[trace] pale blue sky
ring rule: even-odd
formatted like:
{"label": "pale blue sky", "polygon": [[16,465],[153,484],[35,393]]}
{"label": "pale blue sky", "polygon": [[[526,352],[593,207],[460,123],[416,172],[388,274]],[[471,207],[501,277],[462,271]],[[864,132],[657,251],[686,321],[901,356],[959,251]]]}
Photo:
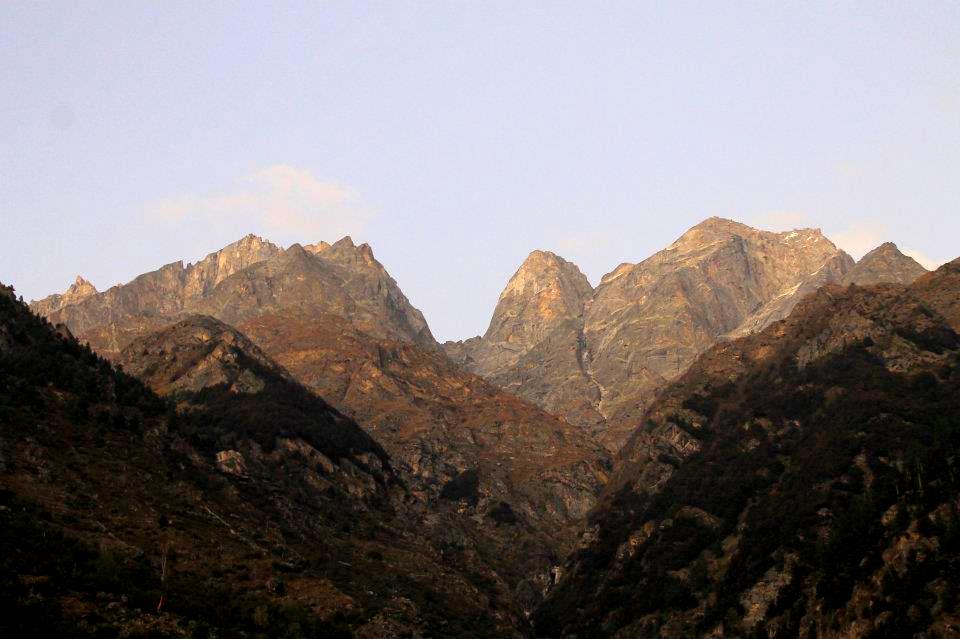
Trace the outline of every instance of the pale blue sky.
{"label": "pale blue sky", "polygon": [[855,255],[887,239],[938,262],[960,255],[960,2],[860,3],[420,2],[414,3],[4,2],[0,7],[0,216],[4,233],[0,277],[30,299],[63,290],[79,272],[102,290],[169,261],[195,259],[251,231],[281,243],[331,241],[346,233],[370,244],[441,340],[482,333],[501,289],[530,249],[550,249],[577,263],[594,283],[619,263],[640,261],[704,217],[720,215],[763,227],[818,226]]}

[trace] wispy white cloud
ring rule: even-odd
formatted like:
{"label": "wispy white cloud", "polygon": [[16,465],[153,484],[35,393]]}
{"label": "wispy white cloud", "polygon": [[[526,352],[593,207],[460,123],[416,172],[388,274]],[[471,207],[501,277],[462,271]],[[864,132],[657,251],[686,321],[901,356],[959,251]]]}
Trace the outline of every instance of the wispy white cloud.
{"label": "wispy white cloud", "polygon": [[911,257],[919,263],[925,268],[929,270],[935,270],[944,262],[932,258],[922,252],[914,250],[901,250],[906,255]]}
{"label": "wispy white cloud", "polygon": [[148,213],[157,218],[177,222],[197,221],[228,222],[234,226],[242,226],[274,236],[292,237],[301,242],[312,242],[321,239],[335,239],[347,234],[358,232],[372,216],[370,210],[363,206],[354,192],[344,185],[320,180],[309,171],[286,165],[275,165],[260,170],[240,180],[234,193],[198,196],[194,195],[167,199],[153,203],[147,207]]}
{"label": "wispy white cloud", "polygon": [[[894,241],[885,225],[878,223],[866,222],[837,233],[829,234],[832,241],[855,258],[859,259],[866,253],[887,241]],[[939,267],[944,261],[937,260],[920,251],[898,247],[902,253],[913,258],[928,270],[933,270]]]}
{"label": "wispy white cloud", "polygon": [[882,224],[870,222],[865,222],[838,232],[828,234],[829,238],[839,247],[856,259],[860,259],[863,255],[889,239],[886,226]]}

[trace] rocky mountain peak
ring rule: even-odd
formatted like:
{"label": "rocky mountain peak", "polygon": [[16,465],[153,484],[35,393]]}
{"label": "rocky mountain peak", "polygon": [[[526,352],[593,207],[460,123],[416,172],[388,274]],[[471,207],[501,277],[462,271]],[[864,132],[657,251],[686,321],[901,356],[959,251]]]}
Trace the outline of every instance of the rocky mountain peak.
{"label": "rocky mountain peak", "polygon": [[912,258],[902,253],[894,242],[886,242],[864,255],[861,259],[847,275],[844,280],[845,284],[870,285],[885,282],[890,283],[909,284],[928,271]]}
{"label": "rocky mountain peak", "polygon": [[251,316],[267,313],[340,314],[361,330],[381,337],[392,336],[434,349],[438,347],[421,313],[413,307],[366,243],[357,246],[348,236],[332,245],[323,242],[305,247],[295,243],[285,250],[257,236],[248,235],[192,265],[175,262],[123,284],[78,301],[57,295],[33,304],[33,310],[55,323],[63,323],[105,356],[116,356],[131,340],[165,326],[187,314],[205,314],[235,324]]}
{"label": "rocky mountain peak", "polygon": [[219,250],[209,254],[197,263],[184,267],[181,261],[165,267],[160,271],[172,269],[171,278],[183,280],[182,289],[178,294],[184,301],[203,296],[228,277],[250,266],[277,256],[283,251],[280,247],[253,234],[248,234],[239,240],[230,244]]}
{"label": "rocky mountain peak", "polygon": [[500,296],[500,301],[513,297],[527,297],[539,294],[543,291],[554,286],[568,288],[578,297],[588,296],[593,290],[588,281],[576,265],[548,251],[534,250],[528,256],[506,285]]}
{"label": "rocky mountain peak", "polygon": [[557,323],[565,319],[579,317],[582,313],[584,304],[592,294],[593,288],[577,266],[548,251],[534,250],[526,259],[507,284],[500,297],[484,339],[495,342],[505,342],[522,348],[531,346],[545,336]]}
{"label": "rocky mountain peak", "polygon": [[304,249],[313,254],[318,254],[327,250],[332,247],[329,243],[325,241],[321,241],[314,244],[304,245]]}
{"label": "rocky mountain peak", "polygon": [[701,249],[722,240],[739,239],[752,243],[778,244],[799,249],[816,245],[820,245],[832,251],[838,251],[837,247],[823,235],[822,230],[818,228],[804,228],[781,232],[774,232],[756,229],[745,224],[724,218],[713,216],[692,227],[666,250],[691,251]]}
{"label": "rocky mountain peak", "polygon": [[63,294],[57,294],[51,295],[41,300],[30,303],[37,311],[43,314],[55,311],[67,305],[78,303],[93,296],[97,295],[98,291],[92,284],[81,276],[77,275],[74,283],[69,286]]}
{"label": "rocky mountain peak", "polygon": [[695,356],[732,331],[751,333],[786,315],[803,295],[826,283],[838,283],[854,263],[816,228],[779,232],[763,231],[726,218],[710,217],[686,231],[673,244],[638,263],[624,263],[605,276],[594,290],[575,266],[548,252],[533,251],[504,289],[484,338],[444,346],[450,357],[500,385],[596,433],[610,448],[618,448],[658,389],[683,372]]}
{"label": "rocky mountain peak", "polygon": [[87,297],[97,294],[97,290],[94,285],[78,274],[74,282],[67,290],[64,295],[64,299],[69,297],[72,302],[78,301]]}
{"label": "rocky mountain peak", "polygon": [[369,244],[365,243],[357,245],[350,236],[345,236],[327,248],[315,251],[317,255],[321,255],[324,259],[344,265],[362,265],[380,270],[384,269],[374,257],[373,251]]}

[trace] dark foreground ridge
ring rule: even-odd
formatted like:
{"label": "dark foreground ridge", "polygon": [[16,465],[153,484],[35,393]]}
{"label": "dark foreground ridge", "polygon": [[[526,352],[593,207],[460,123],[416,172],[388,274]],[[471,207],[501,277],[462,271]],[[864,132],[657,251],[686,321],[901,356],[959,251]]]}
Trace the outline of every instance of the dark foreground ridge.
{"label": "dark foreground ridge", "polygon": [[[165,399],[31,313],[6,290],[0,297],[0,636],[303,637],[373,636],[513,636],[523,624],[508,603],[496,605],[477,563],[466,562],[455,569],[446,566],[442,550],[418,533],[416,514],[404,511],[409,494],[395,479],[384,451],[354,424],[267,363],[227,349],[237,377],[196,391],[184,391]],[[206,331],[219,345],[239,337],[202,317],[173,330]],[[139,344],[149,351],[157,342]],[[162,357],[153,372],[163,369]]]}

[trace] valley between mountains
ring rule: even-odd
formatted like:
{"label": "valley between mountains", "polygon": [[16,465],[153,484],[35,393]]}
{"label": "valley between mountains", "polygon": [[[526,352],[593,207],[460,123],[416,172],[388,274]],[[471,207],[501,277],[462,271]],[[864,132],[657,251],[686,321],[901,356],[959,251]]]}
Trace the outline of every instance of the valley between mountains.
{"label": "valley between mountains", "polygon": [[931,272],[887,242],[856,261],[814,228],[773,233],[711,217],[642,262],[620,264],[593,286],[576,265],[548,251],[534,250],[506,284],[483,336],[441,344],[368,245],[350,239],[282,247],[251,234],[191,265],[176,261],[101,292],[80,276],[65,292],[26,304],[7,286],[0,295],[0,635],[119,637],[947,637],[960,635],[960,259]]}

